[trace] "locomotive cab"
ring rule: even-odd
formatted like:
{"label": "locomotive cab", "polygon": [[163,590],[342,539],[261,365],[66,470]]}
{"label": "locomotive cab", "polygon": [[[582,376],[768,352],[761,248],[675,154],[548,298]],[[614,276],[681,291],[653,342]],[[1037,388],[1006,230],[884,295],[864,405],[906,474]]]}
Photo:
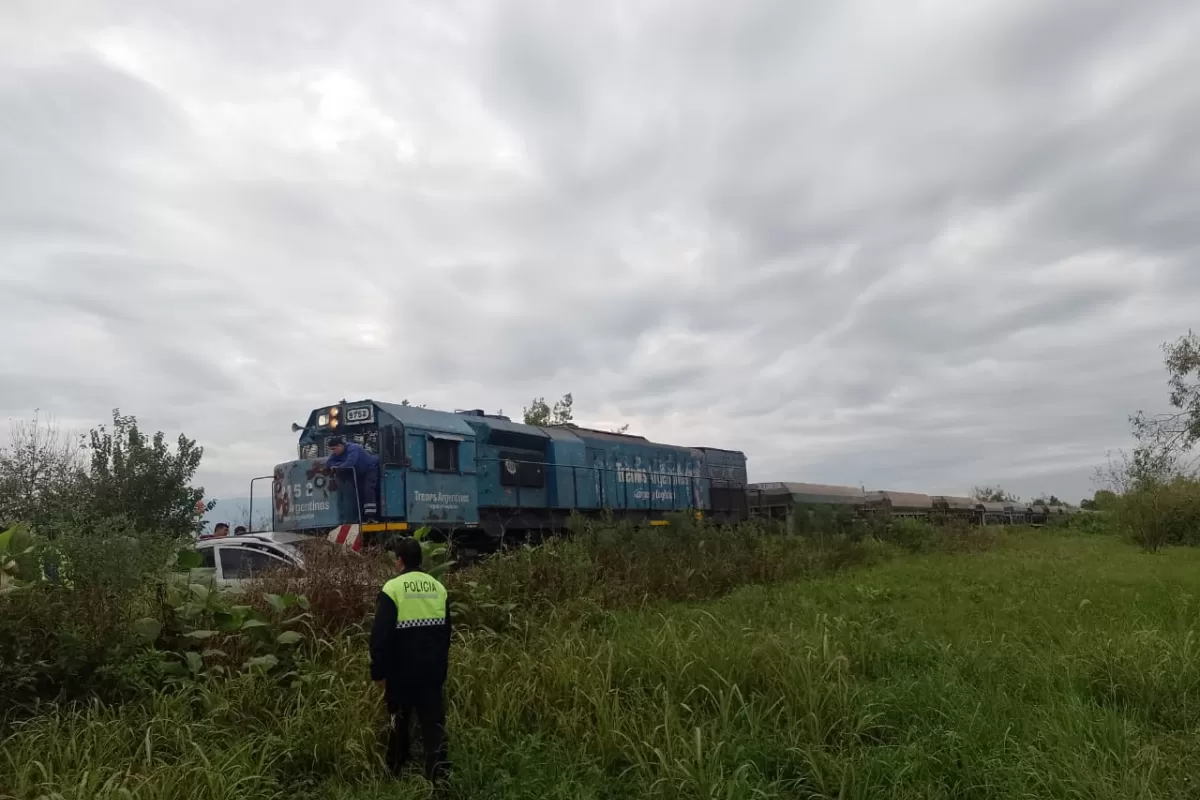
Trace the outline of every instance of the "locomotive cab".
{"label": "locomotive cab", "polygon": [[[479,512],[475,503],[475,436],[470,426],[447,415],[407,406],[368,401],[343,403],[313,410],[300,432],[296,460],[276,465],[272,479],[273,530],[324,534],[341,525],[361,525],[364,532],[407,530],[409,522],[432,522],[449,527],[477,525]],[[336,435],[357,444],[379,459],[376,497],[378,513],[373,523],[364,524],[362,512],[365,490],[351,469],[331,469],[324,464],[330,454],[328,440]]]}

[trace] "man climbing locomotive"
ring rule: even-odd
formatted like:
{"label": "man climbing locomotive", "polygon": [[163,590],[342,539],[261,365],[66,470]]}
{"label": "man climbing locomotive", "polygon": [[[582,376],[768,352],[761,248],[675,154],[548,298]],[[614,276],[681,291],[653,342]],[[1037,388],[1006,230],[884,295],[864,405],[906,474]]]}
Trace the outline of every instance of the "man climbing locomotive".
{"label": "man climbing locomotive", "polygon": [[351,470],[354,476],[354,483],[357,488],[360,514],[364,522],[374,521],[378,514],[379,458],[353,441],[347,443],[342,436],[333,436],[327,442],[331,455],[325,460],[325,466],[332,471]]}

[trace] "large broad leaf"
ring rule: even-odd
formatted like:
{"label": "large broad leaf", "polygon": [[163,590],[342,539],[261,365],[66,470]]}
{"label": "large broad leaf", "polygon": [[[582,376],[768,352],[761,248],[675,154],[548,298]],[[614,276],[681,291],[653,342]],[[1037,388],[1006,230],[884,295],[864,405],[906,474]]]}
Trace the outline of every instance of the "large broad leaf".
{"label": "large broad leaf", "polygon": [[149,617],[136,620],[133,624],[133,632],[141,639],[148,642],[153,642],[157,640],[162,630],[162,624],[159,620]]}
{"label": "large broad leaf", "polygon": [[249,659],[245,664],[246,667],[266,670],[278,665],[279,661],[274,655],[268,654]]}
{"label": "large broad leaf", "polygon": [[176,661],[165,661],[160,664],[161,671],[168,675],[181,677],[185,677],[188,673],[187,667],[183,663]]}
{"label": "large broad leaf", "polygon": [[277,636],[276,639],[277,643],[284,645],[294,644],[300,641],[304,637],[299,632],[293,631],[285,631]]}
{"label": "large broad leaf", "polygon": [[177,552],[177,567],[183,570],[188,570],[201,568],[203,564],[203,559],[201,553],[193,549],[185,548]]}
{"label": "large broad leaf", "polygon": [[241,628],[244,620],[243,615],[224,611],[216,611],[213,616],[216,626],[220,631],[228,633],[235,632]]}
{"label": "large broad leaf", "polygon": [[200,640],[208,639],[217,634],[217,631],[209,630],[196,630],[184,634],[189,638]]}
{"label": "large broad leaf", "polygon": [[187,664],[188,668],[192,674],[197,674],[203,669],[203,660],[200,654],[194,651],[188,651],[186,654]]}
{"label": "large broad leaf", "polygon": [[3,565],[0,569],[11,576],[17,577],[18,565],[13,559],[17,556],[33,552],[33,540],[28,526],[24,523],[18,523],[0,533],[0,561]]}

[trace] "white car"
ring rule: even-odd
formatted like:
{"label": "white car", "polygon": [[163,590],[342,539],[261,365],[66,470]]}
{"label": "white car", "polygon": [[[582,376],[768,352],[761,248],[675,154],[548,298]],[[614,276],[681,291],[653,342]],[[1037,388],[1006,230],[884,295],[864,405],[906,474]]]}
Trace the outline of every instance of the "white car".
{"label": "white car", "polygon": [[242,535],[200,539],[196,544],[196,549],[201,555],[203,568],[214,569],[216,581],[227,586],[240,586],[257,575],[281,566],[303,569],[303,560],[296,547],[291,544],[275,540],[270,533],[261,534],[253,533]]}

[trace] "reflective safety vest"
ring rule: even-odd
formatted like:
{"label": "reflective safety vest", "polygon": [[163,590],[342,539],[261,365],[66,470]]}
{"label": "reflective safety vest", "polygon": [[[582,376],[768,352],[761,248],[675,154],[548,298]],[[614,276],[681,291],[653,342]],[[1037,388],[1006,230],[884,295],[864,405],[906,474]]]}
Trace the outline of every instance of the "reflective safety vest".
{"label": "reflective safety vest", "polygon": [[444,625],[446,621],[447,593],[443,585],[435,578],[425,573],[417,571],[410,571],[397,576],[388,581],[382,588],[382,592],[392,600],[397,610],[397,629]]}

